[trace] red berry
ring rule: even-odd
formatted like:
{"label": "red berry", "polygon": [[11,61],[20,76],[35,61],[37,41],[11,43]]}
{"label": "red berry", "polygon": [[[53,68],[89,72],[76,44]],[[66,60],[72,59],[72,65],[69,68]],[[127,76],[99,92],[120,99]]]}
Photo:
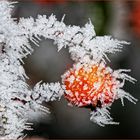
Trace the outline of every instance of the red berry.
{"label": "red berry", "polygon": [[115,84],[117,80],[112,75],[112,70],[104,65],[102,64],[95,64],[90,66],[88,65],[85,66],[85,65],[78,68],[75,66],[64,74],[63,79],[63,83],[65,86],[65,90],[66,92],[64,96],[71,104],[81,107],[87,106],[91,105],[95,107],[99,104],[97,103],[100,102],[102,107],[113,102],[115,97],[115,93],[113,91],[114,88],[116,88],[116,84]]}

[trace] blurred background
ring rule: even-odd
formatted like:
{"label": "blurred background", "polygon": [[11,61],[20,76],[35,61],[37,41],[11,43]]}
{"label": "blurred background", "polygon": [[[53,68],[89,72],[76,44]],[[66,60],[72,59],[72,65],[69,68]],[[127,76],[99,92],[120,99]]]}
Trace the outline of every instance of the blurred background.
{"label": "blurred background", "polygon": [[[83,26],[88,21],[89,17],[95,26],[95,30],[98,36],[105,35],[111,35],[115,38],[131,42],[131,45],[125,46],[122,52],[114,55],[110,55],[111,62],[107,64],[114,69],[124,68],[125,69],[132,69],[130,75],[134,77],[138,80],[135,85],[128,82],[125,86],[124,89],[132,94],[136,98],[140,99],[140,1],[133,0],[129,1],[115,0],[110,1],[108,0],[103,1],[73,0],[20,0],[13,12],[13,16],[17,18],[22,17],[27,17],[32,16],[36,18],[38,14],[43,14],[48,15],[55,14],[58,20],[62,20],[61,19],[65,13],[66,16],[64,22],[68,25],[78,25]],[[35,122],[33,126],[34,130],[25,132],[30,137],[34,137],[33,140],[39,140],[38,138],[50,139],[53,138],[57,139],[60,138],[70,139],[79,138],[86,139],[90,138],[94,139],[109,138],[140,138],[140,101],[135,105],[125,99],[125,105],[126,106],[122,107],[120,100],[116,101],[112,106],[111,111],[112,116],[114,120],[120,122],[120,125],[109,125],[105,127],[101,127],[94,123],[90,122],[89,118],[90,116],[90,110],[82,108],[73,107],[69,107],[66,100],[63,97],[61,100],[49,103],[43,103],[50,108],[51,112],[50,116],[39,117],[35,119],[30,118]],[[63,49],[58,54],[57,49],[52,40],[47,40],[43,39],[40,43],[40,47],[37,47],[32,44],[35,50],[33,54],[23,61],[25,61],[25,65],[24,65],[27,75],[31,78],[29,82],[31,86],[34,86],[36,82],[42,80],[45,82],[50,82],[61,81],[61,75],[68,69],[72,66],[73,62],[70,58],[70,56],[67,49]]]}

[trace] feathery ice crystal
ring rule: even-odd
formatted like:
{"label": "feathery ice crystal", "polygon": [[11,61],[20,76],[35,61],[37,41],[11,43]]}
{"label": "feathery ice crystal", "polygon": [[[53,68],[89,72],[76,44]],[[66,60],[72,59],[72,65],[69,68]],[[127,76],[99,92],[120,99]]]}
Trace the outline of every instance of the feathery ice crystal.
{"label": "feathery ice crystal", "polygon": [[[84,27],[74,26],[68,26],[64,24],[63,19],[58,22],[54,15],[48,17],[39,15],[37,19],[29,18],[20,18],[19,21],[11,17],[11,11],[12,11],[14,2],[9,2],[5,0],[0,0],[0,48],[1,52],[0,59],[0,126],[0,139],[15,139],[23,137],[22,131],[25,129],[30,130],[31,128],[28,122],[29,113],[31,110],[37,112],[42,111],[49,112],[49,110],[40,104],[44,101],[48,102],[60,99],[63,94],[71,103],[80,107],[84,106],[92,109],[90,120],[102,126],[106,124],[116,124],[110,116],[108,109],[115,100],[120,98],[123,105],[123,98],[126,98],[135,104],[136,99],[122,89],[126,79],[132,83],[136,80],[124,73],[130,70],[119,70],[113,71],[111,68],[107,67],[105,61],[109,59],[106,54],[120,51],[122,47],[122,44],[128,44],[127,42],[115,40],[110,36],[97,37],[93,26],[90,20]],[[32,90],[26,82],[27,76],[22,65],[23,63],[22,59],[34,51],[30,45],[29,40],[38,45],[41,36],[45,38],[52,39],[58,47],[58,51],[63,48],[68,47],[71,57],[75,62],[74,66],[63,75],[62,76],[62,85],[58,82],[54,83],[37,83]]]}

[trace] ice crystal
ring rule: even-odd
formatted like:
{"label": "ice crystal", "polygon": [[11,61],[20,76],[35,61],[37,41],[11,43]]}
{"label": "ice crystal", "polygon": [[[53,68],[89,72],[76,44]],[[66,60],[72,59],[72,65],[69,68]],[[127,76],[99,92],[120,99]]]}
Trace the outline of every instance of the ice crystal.
{"label": "ice crystal", "polygon": [[[32,54],[33,50],[29,42],[31,41],[37,45],[40,40],[40,37],[42,37],[54,40],[54,44],[58,45],[58,51],[62,49],[67,47],[72,58],[75,62],[74,68],[77,69],[84,65],[95,65],[100,64],[105,65],[106,58],[108,60],[107,53],[114,53],[121,50],[123,44],[128,44],[127,42],[114,39],[110,36],[97,37],[94,30],[94,27],[90,20],[84,27],[74,26],[68,26],[63,23],[64,18],[59,22],[53,14],[47,18],[46,15],[38,15],[37,19],[29,18],[20,18],[19,21],[11,17],[11,12],[13,8],[13,2],[9,2],[5,0],[0,0],[0,48],[1,52],[0,59],[0,121],[0,133],[1,139],[15,139],[24,137],[22,133],[24,129],[31,130],[31,123],[28,122],[29,114],[30,111],[38,112],[43,110],[48,113],[49,109],[44,107],[40,104],[44,101],[48,102],[50,101],[59,100],[63,94],[71,94],[66,88],[64,84],[60,84],[59,82],[53,83],[37,83],[32,90],[29,85],[25,82],[28,78],[22,65],[23,63],[23,58],[27,57],[27,55]],[[126,98],[135,104],[136,99],[122,89],[124,84],[125,80],[134,81],[134,79],[127,75],[123,73],[123,70],[114,71],[108,68],[108,72],[111,70],[112,74],[118,81],[116,84],[119,85],[114,90],[116,97],[121,99],[123,105],[123,98]],[[92,115],[90,119],[94,122],[102,126],[106,124],[114,124],[111,118],[107,109],[112,104],[108,104],[102,108],[97,108],[90,114]],[[68,77],[71,83],[74,81],[74,77]],[[64,78],[68,73],[67,71],[62,77]],[[95,84],[94,87],[99,87],[99,84]],[[122,83],[120,80],[118,79],[122,79]],[[86,85],[84,88],[87,89]]]}

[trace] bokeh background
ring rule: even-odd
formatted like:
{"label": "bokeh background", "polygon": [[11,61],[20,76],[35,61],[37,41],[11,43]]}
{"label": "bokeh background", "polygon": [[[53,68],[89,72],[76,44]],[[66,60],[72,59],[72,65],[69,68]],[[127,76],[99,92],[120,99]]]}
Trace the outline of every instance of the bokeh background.
{"label": "bokeh background", "polygon": [[[111,62],[107,64],[112,68],[115,69],[123,68],[128,69],[132,69],[130,75],[134,77],[138,80],[135,85],[127,82],[125,86],[125,90],[131,93],[136,98],[140,99],[140,0],[110,0],[101,1],[75,0],[19,0],[13,13],[13,17],[19,18],[20,17],[27,17],[32,16],[36,18],[38,14],[43,14],[48,15],[55,14],[58,20],[62,20],[61,19],[65,13],[66,16],[64,22],[68,25],[76,25],[83,26],[88,21],[89,17],[93,23],[95,27],[96,32],[98,36],[105,35],[111,35],[115,38],[131,42],[131,45],[125,46],[122,52],[114,55],[110,55]],[[72,107],[67,106],[67,102],[63,97],[61,100],[49,103],[43,103],[50,108],[51,112],[50,116],[39,117],[34,119],[29,118],[34,121],[33,129],[35,130],[26,132],[29,137],[38,137],[46,139],[55,138],[55,139],[62,138],[68,139],[79,138],[86,139],[90,138],[94,139],[109,138],[140,138],[140,101],[135,105],[125,99],[125,105],[123,108],[119,100],[112,104],[111,113],[114,120],[120,122],[120,125],[109,125],[105,127],[101,127],[89,121],[90,114],[90,110],[82,108]],[[35,50],[33,54],[23,61],[26,61],[24,66],[27,74],[30,78],[29,85],[34,86],[36,82],[42,80],[45,82],[50,82],[61,81],[61,75],[68,69],[72,66],[73,62],[70,58],[70,56],[67,49],[63,49],[58,54],[57,49],[52,40],[46,40],[42,38],[43,40],[39,43],[40,47],[37,47],[32,44]]]}

